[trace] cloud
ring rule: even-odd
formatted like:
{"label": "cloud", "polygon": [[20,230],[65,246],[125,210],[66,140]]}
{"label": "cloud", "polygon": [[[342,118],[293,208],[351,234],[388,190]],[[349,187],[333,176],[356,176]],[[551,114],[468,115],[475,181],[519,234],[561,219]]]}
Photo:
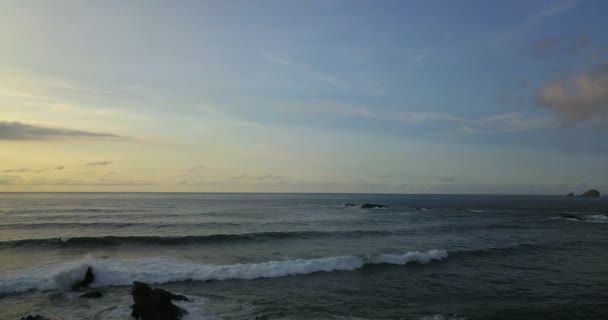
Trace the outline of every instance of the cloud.
{"label": "cloud", "polygon": [[22,181],[22,178],[18,176],[6,175],[0,175],[0,185],[7,185],[14,184],[18,183]]}
{"label": "cloud", "polygon": [[0,171],[0,172],[7,173],[19,173],[30,172],[33,170],[29,168],[19,168],[17,169],[7,169]]}
{"label": "cloud", "polygon": [[563,55],[571,56],[579,52],[590,44],[589,38],[580,35],[576,36],[571,36],[559,35],[557,36],[552,36],[539,39],[527,45],[525,50],[535,57],[543,59]]}
{"label": "cloud", "polygon": [[114,163],[113,161],[99,161],[95,162],[90,162],[85,165],[86,166],[103,166],[110,165]]}
{"label": "cloud", "polygon": [[592,67],[566,79],[552,81],[541,86],[538,91],[536,96],[538,104],[551,110],[560,115],[565,124],[574,124],[581,121],[593,118],[605,118],[608,114],[608,62]]}
{"label": "cloud", "polygon": [[63,170],[64,168],[63,164],[58,166],[53,168],[46,168],[38,169],[33,172],[38,173],[40,173],[45,172],[51,170]]}
{"label": "cloud", "polygon": [[16,122],[0,121],[0,140],[45,140],[56,139],[79,138],[94,138],[117,139],[123,137],[113,134],[101,133],[60,128],[53,128]]}
{"label": "cloud", "polygon": [[195,173],[199,172],[205,168],[205,166],[203,165],[198,165],[193,167],[192,167],[187,170],[188,173]]}
{"label": "cloud", "polygon": [[155,183],[147,181],[140,181],[124,179],[109,179],[103,178],[94,183],[92,183],[92,185],[101,186],[145,186],[154,185]]}

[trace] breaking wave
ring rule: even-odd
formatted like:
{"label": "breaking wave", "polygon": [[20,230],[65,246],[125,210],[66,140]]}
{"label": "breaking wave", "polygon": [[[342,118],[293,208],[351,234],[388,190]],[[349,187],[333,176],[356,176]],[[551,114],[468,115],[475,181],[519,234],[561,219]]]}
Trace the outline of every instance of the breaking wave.
{"label": "breaking wave", "polygon": [[350,271],[359,269],[366,265],[377,264],[387,264],[404,265],[410,263],[416,263],[425,264],[435,260],[439,261],[448,257],[448,253],[444,250],[431,250],[424,252],[413,251],[402,254],[384,254],[369,256],[341,256],[312,259],[303,259],[242,264],[222,265],[204,264],[196,261],[186,260],[153,258],[139,259],[100,259],[88,256],[81,260],[57,265],[45,265],[21,271],[14,274],[0,275],[0,294],[16,293],[34,290],[67,290],[71,288],[72,284],[82,279],[88,267],[92,268],[95,275],[95,279],[91,286],[96,287],[119,285],[128,285],[135,281],[139,281],[155,284],[184,281],[203,281],[218,280],[272,278],[283,277],[293,275],[303,275],[319,272]]}
{"label": "breaking wave", "polygon": [[597,223],[608,223],[608,215],[603,214],[577,215],[569,214],[564,216],[554,217],[551,219],[556,220],[565,220],[578,222]]}

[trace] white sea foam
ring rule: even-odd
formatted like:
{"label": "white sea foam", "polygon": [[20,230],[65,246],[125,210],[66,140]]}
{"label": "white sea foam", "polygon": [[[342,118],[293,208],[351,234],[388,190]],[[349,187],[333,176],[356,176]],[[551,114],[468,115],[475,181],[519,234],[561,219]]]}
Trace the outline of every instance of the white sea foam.
{"label": "white sea foam", "polygon": [[582,215],[574,216],[578,218],[561,216],[559,217],[553,217],[550,219],[555,220],[566,220],[578,222],[597,223],[608,223],[608,216],[604,214],[594,214],[590,215]]}
{"label": "white sea foam", "polygon": [[83,278],[87,268],[92,267],[96,279],[90,286],[97,287],[116,285],[129,285],[134,281],[138,281],[155,284],[191,280],[199,281],[241,279],[274,278],[295,275],[301,275],[319,272],[344,271],[356,270],[367,264],[396,264],[401,265],[413,262],[425,264],[435,260],[441,260],[447,257],[448,253],[443,250],[432,250],[425,252],[409,252],[400,255],[386,254],[365,257],[355,256],[342,256],[313,259],[303,259],[257,263],[225,265],[204,264],[196,261],[164,258],[129,259],[100,259],[87,256],[82,260],[56,265],[44,265],[12,274],[0,275],[0,293],[24,292],[30,290],[69,290],[73,283]]}
{"label": "white sea foam", "polygon": [[594,215],[590,215],[586,216],[586,218],[589,222],[608,223],[608,216],[603,214],[598,214]]}

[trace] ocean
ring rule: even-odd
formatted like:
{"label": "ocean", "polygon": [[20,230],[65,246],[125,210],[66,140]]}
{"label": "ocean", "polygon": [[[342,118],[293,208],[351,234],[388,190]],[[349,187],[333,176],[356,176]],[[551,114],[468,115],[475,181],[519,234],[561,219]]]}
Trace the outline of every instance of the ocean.
{"label": "ocean", "polygon": [[[136,279],[190,298],[192,302],[179,302],[189,313],[186,319],[505,319],[608,319],[608,198],[588,199],[552,196],[320,194],[257,194],[81,193],[1,193],[0,198],[0,319],[16,319],[33,313],[53,319],[130,319],[130,284]],[[104,294],[99,300],[78,298],[83,292],[70,291],[71,283],[82,277],[88,265],[96,275],[92,287]],[[382,209],[362,209],[358,206],[365,203],[377,203],[389,206]]]}

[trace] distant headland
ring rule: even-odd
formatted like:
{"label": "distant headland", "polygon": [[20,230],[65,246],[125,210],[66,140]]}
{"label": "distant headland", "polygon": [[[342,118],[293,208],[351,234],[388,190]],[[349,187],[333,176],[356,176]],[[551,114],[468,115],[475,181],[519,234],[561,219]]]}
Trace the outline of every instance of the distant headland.
{"label": "distant headland", "polygon": [[[578,196],[578,197],[587,198],[597,198],[601,196],[599,191],[594,189],[591,189],[589,190]],[[568,197],[575,197],[574,193],[570,192],[567,196]]]}

